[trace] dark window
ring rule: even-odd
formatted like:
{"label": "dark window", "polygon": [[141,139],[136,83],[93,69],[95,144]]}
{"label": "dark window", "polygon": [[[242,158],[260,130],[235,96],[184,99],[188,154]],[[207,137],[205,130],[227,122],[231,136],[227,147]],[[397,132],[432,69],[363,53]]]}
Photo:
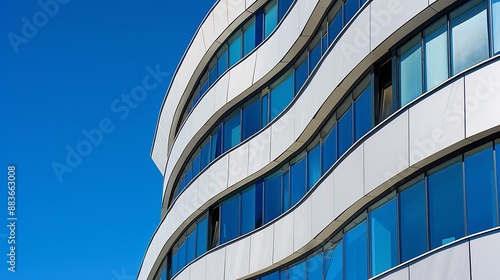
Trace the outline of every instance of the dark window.
{"label": "dark window", "polygon": [[256,203],[255,186],[253,186],[248,189],[242,192],[241,199],[241,234],[245,234],[255,229],[256,227]]}
{"label": "dark window", "polygon": [[300,160],[294,164],[290,166],[290,193],[291,201],[290,205],[292,206],[296,204],[305,194],[307,190],[306,187],[306,159],[305,157]]}
{"label": "dark window", "polygon": [[240,211],[240,199],[239,195],[237,195],[221,203],[221,229],[220,240],[221,244],[231,240],[239,236],[239,229],[240,221],[239,223]]}
{"label": "dark window", "polygon": [[337,150],[336,152],[337,144],[337,128],[335,124],[333,127],[327,135],[323,140],[322,145],[322,167],[323,171],[322,172],[323,174],[333,165],[337,158]]}
{"label": "dark window", "polygon": [[352,111],[352,107],[350,107],[350,99],[347,99],[341,107],[345,107],[349,106],[345,112],[338,120],[338,155],[341,156],[350,148],[353,143],[353,126]]}
{"label": "dark window", "polygon": [[250,104],[243,108],[242,115],[242,140],[244,140],[255,134],[260,128],[261,121],[259,117],[260,115],[260,107],[261,105],[258,99]]}
{"label": "dark window", "polygon": [[264,189],[264,224],[265,224],[277,217],[281,214],[281,177],[279,173],[270,177],[265,180]]}

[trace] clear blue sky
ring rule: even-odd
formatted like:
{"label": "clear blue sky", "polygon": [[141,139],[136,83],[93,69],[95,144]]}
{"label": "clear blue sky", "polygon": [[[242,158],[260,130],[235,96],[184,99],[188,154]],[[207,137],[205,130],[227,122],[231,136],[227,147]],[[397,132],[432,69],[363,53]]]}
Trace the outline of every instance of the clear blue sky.
{"label": "clear blue sky", "polygon": [[[85,279],[122,280],[135,279],[146,248],[160,218],[162,177],[150,158],[150,151],[160,106],[176,67],[200,22],[215,0],[120,0],[97,1],[93,0],[41,0],[41,3],[59,3],[44,8],[36,1],[0,0],[0,162],[0,279],[31,280]],[[8,235],[7,186],[9,165],[16,165],[16,273],[8,272]],[[133,91],[136,96],[128,101],[121,96],[130,96]],[[149,73],[161,71],[154,77]]]}

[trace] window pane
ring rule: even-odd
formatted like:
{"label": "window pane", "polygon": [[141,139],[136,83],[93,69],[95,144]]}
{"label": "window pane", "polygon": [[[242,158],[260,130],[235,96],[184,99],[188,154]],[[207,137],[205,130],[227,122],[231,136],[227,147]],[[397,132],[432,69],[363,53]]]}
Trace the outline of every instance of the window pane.
{"label": "window pane", "polygon": [[208,243],[208,218],[206,217],[199,222],[198,221],[197,228],[197,234],[196,255],[199,256],[206,252],[207,251]]}
{"label": "window pane", "polygon": [[226,48],[220,55],[219,59],[218,57],[217,68],[217,77],[220,77],[226,71],[228,66],[227,64],[228,60],[227,55],[228,57],[228,52]]}
{"label": "window pane", "polygon": [[217,78],[218,77],[217,72],[217,65],[215,64],[211,69],[209,73],[209,81],[207,87],[208,90],[208,86],[213,84]]}
{"label": "window pane", "polygon": [[451,38],[452,50],[452,67],[453,75],[486,59],[489,57],[489,46],[486,9],[486,3],[484,0],[483,2],[470,8],[475,2],[465,5],[450,13]]}
{"label": "window pane", "polygon": [[206,79],[202,85],[201,84],[200,91],[200,95],[204,94],[208,89],[209,85],[209,83],[208,78],[207,81]]}
{"label": "window pane", "polygon": [[188,263],[194,260],[196,255],[196,230],[193,230],[188,236],[186,242],[186,263]]}
{"label": "window pane", "polygon": [[193,177],[192,174],[192,169],[190,164],[186,167],[189,167],[186,172],[185,175],[185,180],[186,186],[190,183]]}
{"label": "window pane", "polygon": [[324,256],[324,267],[323,265],[324,273],[324,280],[342,280],[342,241],[336,245],[336,246],[325,251]]}
{"label": "window pane", "polygon": [[221,228],[220,239],[222,244],[235,238],[239,235],[239,223],[240,201],[239,194],[221,203]]}
{"label": "window pane", "polygon": [[496,200],[494,172],[493,149],[490,147],[478,152],[476,151],[471,154],[466,154],[464,162],[465,166],[466,200],[467,209],[468,235],[473,234],[491,228],[495,226],[497,217],[496,212]]}
{"label": "window pane", "polygon": [[171,276],[175,275],[178,271],[178,256],[177,252],[172,254],[171,265]]}
{"label": "window pane", "polygon": [[203,170],[210,162],[210,141],[208,141],[202,146],[200,154],[200,170]]}
{"label": "window pane", "polygon": [[366,228],[366,220],[365,220],[349,231],[345,233],[344,238],[344,245],[345,277],[346,280],[364,280],[368,279],[367,270],[367,251]]}
{"label": "window pane", "polygon": [[360,0],[345,0],[344,5],[344,25],[352,18],[359,8],[359,4],[358,1]]}
{"label": "window pane", "polygon": [[212,135],[211,140],[211,161],[212,161],[217,157],[221,155],[222,151],[221,146],[222,148],[222,129],[223,125],[221,123],[218,127],[217,131]]}
{"label": "window pane", "polygon": [[420,35],[418,35],[412,39],[398,50],[399,64],[401,107],[407,104],[422,94],[422,78],[421,43]]}
{"label": "window pane", "polygon": [[193,177],[194,177],[199,174],[200,170],[200,155],[199,152],[193,160],[192,165],[192,171]]}
{"label": "window pane", "polygon": [[463,183],[462,162],[459,161],[445,167],[438,171],[428,176],[429,200],[429,211],[430,239],[431,249],[435,248],[453,241],[462,237],[465,235],[464,224],[464,202]]}
{"label": "window pane", "polygon": [[177,265],[177,271],[180,271],[186,264],[186,244],[185,239],[180,246],[178,252],[177,251],[178,256]]}
{"label": "window pane", "polygon": [[308,76],[308,63],[307,59],[304,59],[301,63],[300,65],[296,66],[295,71],[295,93],[297,93],[303,85],[306,80]]}
{"label": "window pane", "polygon": [[345,114],[338,120],[338,156],[340,156],[344,154],[350,147],[353,143],[352,135],[353,130],[352,119],[352,109],[350,106],[349,108]]}
{"label": "window pane", "polygon": [[278,115],[289,105],[292,100],[294,96],[293,85],[293,76],[290,71],[285,77],[282,81],[278,82],[271,90],[270,97],[270,119],[272,120]]}
{"label": "window pane", "polygon": [[403,191],[399,194],[400,204],[400,223],[401,245],[401,261],[404,262],[422,254],[427,251],[427,232],[426,209],[425,184],[423,180],[415,184],[411,187]]}
{"label": "window pane", "polygon": [[337,146],[337,128],[335,125],[323,141],[322,146],[322,172],[323,174],[333,165],[337,158],[337,154],[336,150]]}
{"label": "window pane", "polygon": [[256,21],[252,20],[243,28],[243,55],[247,55],[249,53],[254,49],[256,45],[255,42],[255,22]]}
{"label": "window pane", "polygon": [[294,265],[289,268],[288,273],[289,274],[287,279],[306,279],[305,270],[306,272],[306,263],[303,261],[299,263]]}
{"label": "window pane", "polygon": [[263,191],[264,185],[264,181],[260,181],[256,183],[255,188],[255,199],[256,203],[255,210],[256,222],[255,227],[257,228],[263,225],[263,204],[264,198],[263,200],[263,195],[264,189]]}
{"label": "window pane", "polygon": [[291,206],[295,205],[306,193],[306,159],[305,157],[290,167],[290,188]]}
{"label": "window pane", "polygon": [[267,125],[269,121],[269,113],[268,115],[269,110],[268,93],[261,98],[261,127],[263,127]]}
{"label": "window pane", "polygon": [[263,40],[264,36],[263,32],[264,26],[264,14],[263,10],[262,10],[258,12],[255,17],[255,46],[259,45]]}
{"label": "window pane", "polygon": [[227,120],[224,124],[224,151],[227,151],[241,142],[241,138],[240,136],[241,132],[240,127],[240,115],[238,114]]}
{"label": "window pane", "polygon": [[370,213],[370,229],[371,269],[371,276],[374,276],[393,267],[398,264],[398,242],[397,219],[396,199],[395,198]]}
{"label": "window pane", "polygon": [[322,257],[323,257],[322,253],[317,253],[313,256],[308,258],[307,261],[307,279],[317,279],[321,280],[322,278]]}
{"label": "window pane", "polygon": [[232,66],[242,58],[242,45],[241,47],[242,41],[241,34],[238,32],[236,36],[235,36],[229,40],[229,66]]}
{"label": "window pane", "polygon": [[266,10],[264,20],[264,38],[267,38],[272,32],[275,28],[277,24],[278,20],[277,7],[275,0],[273,3],[269,4],[266,8]]}
{"label": "window pane", "polygon": [[260,109],[261,103],[260,105],[260,100],[256,100],[244,108],[242,112],[242,141],[253,135],[260,129]]}
{"label": "window pane", "polygon": [[307,184],[308,190],[312,188],[314,184],[318,181],[321,176],[320,155],[320,145],[317,145],[315,148],[308,152],[307,157]]}
{"label": "window pane", "polygon": [[279,271],[276,271],[272,273],[261,277],[260,279],[263,280],[279,280],[280,278],[279,279],[280,274]]}
{"label": "window pane", "polygon": [[492,24],[493,34],[494,48],[494,52],[495,54],[500,51],[500,0],[492,0]]}
{"label": "window pane", "polygon": [[290,181],[289,172],[285,172],[282,177],[283,183],[283,212],[287,211],[292,205],[291,206],[290,199]]}
{"label": "window pane", "polygon": [[320,41],[318,41],[312,50],[309,51],[309,73],[313,72],[312,71],[319,61],[321,57],[321,46]]}
{"label": "window pane", "polygon": [[[354,101],[354,109],[355,131],[355,140],[359,139],[369,131],[374,125],[374,113],[373,96],[371,88],[369,83],[358,89],[362,91],[361,95]],[[369,82],[369,78],[365,81]]]}
{"label": "window pane", "polygon": [[431,89],[448,78],[448,50],[447,41],[448,35],[446,18],[443,18],[432,25],[424,31],[425,63],[425,79],[426,85],[425,90],[427,91]]}
{"label": "window pane", "polygon": [[339,5],[331,10],[335,11],[331,19],[329,19],[328,34],[329,44],[331,44],[338,35],[342,29],[342,18],[341,5]]}
{"label": "window pane", "polygon": [[278,1],[279,9],[279,19],[282,19],[284,15],[287,11],[291,5],[293,1],[294,0],[280,0]]}
{"label": "window pane", "polygon": [[281,178],[280,173],[274,176],[265,180],[264,191],[264,224],[265,224],[272,220],[281,214]]}
{"label": "window pane", "polygon": [[242,192],[241,199],[242,199],[241,206],[241,233],[242,235],[251,231],[255,229],[256,221],[255,213],[256,213],[255,207],[256,205],[255,191],[255,187],[251,187],[251,188]]}

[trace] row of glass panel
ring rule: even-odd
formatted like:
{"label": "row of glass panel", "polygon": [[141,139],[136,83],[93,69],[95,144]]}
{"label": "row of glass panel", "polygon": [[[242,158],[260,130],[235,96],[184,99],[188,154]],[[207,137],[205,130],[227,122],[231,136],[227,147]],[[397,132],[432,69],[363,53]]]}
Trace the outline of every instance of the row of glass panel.
{"label": "row of glass panel", "polygon": [[[237,194],[214,205],[208,214],[212,226],[209,230],[204,223],[205,237],[202,242],[209,240],[209,244],[201,244],[202,248],[213,248],[236,238],[268,223],[289,209],[299,201],[330,168],[341,155],[358,139],[373,127],[373,94],[371,78],[374,75],[368,74],[347,96],[320,133],[316,140],[307,149],[277,171],[263,179],[258,180]],[[191,226],[171,250],[171,275],[175,275],[186,264],[195,258],[194,249],[198,244],[188,245],[198,239],[189,237],[196,234]],[[199,223],[197,234],[200,234]],[[189,249],[191,253],[186,253]]]}
{"label": "row of glass panel", "polygon": [[[233,110],[202,143],[195,151],[186,165],[180,173],[180,177],[175,185],[170,204],[190,182],[198,174],[212,161],[220,155],[253,135],[275,118],[290,104],[314,69],[321,57],[325,54],[328,47],[338,35],[343,27],[352,17],[365,1],[350,0],[345,2],[337,1],[330,11],[322,26],[309,45],[299,57],[298,61],[284,74],[263,90],[255,92],[251,100]],[[343,148],[344,152],[351,144],[347,143]],[[365,122],[371,122],[368,118]]]}
{"label": "row of glass panel", "polygon": [[500,145],[491,143],[484,146],[471,150],[428,171],[379,200],[345,227],[321,248],[297,262],[261,277],[257,280],[286,280],[290,279],[319,280],[339,280],[344,279],[365,280],[431,250],[466,236],[499,226],[499,209],[498,205],[499,195],[497,180],[500,170],[498,163],[500,159]]}
{"label": "row of glass panel", "polygon": [[202,96],[208,89],[226,70],[234,65],[253,50],[274,31],[278,23],[283,17],[292,4],[293,0],[273,0],[257,12],[230,36],[228,40],[224,42],[210,61],[208,66],[201,76],[200,80],[195,87],[187,106],[184,111],[181,124],[194,107]]}

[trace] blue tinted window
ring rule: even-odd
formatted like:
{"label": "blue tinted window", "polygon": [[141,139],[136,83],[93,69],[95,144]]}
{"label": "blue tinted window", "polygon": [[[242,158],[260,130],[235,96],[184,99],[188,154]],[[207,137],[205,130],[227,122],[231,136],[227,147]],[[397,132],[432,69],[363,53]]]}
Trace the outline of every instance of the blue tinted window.
{"label": "blue tinted window", "polygon": [[367,251],[366,220],[355,227],[349,231],[345,233],[344,238],[344,267],[345,279],[354,280],[364,280],[368,279],[367,270]]}
{"label": "blue tinted window", "polygon": [[425,83],[426,85],[425,90],[431,89],[448,78],[449,61],[448,58],[448,33],[447,18],[445,17],[436,22],[425,30],[424,29],[425,67]]}
{"label": "blue tinted window", "polygon": [[321,172],[320,151],[320,145],[317,145],[315,148],[308,152],[307,157],[307,184],[308,190],[311,189],[314,184],[318,181],[321,176]]}
{"label": "blue tinted window", "polygon": [[358,1],[360,0],[345,0],[344,3],[344,25],[352,18],[359,8],[359,4]]}
{"label": "blue tinted window", "polygon": [[280,271],[280,278],[278,279],[283,280],[290,280],[288,270],[286,269],[284,269]]}
{"label": "blue tinted window", "polygon": [[208,86],[214,83],[218,76],[217,73],[217,65],[214,65],[213,68],[210,69],[209,74],[209,79],[207,87],[208,89]]}
{"label": "blue tinted window", "polygon": [[272,32],[275,28],[277,24],[278,20],[278,16],[277,12],[278,9],[275,1],[274,3],[267,5],[264,20],[264,38],[267,38]]}
{"label": "blue tinted window", "polygon": [[293,0],[280,0],[278,1],[279,19],[282,19],[286,12],[292,4]]}
{"label": "blue tinted window", "polygon": [[265,94],[261,99],[261,127],[263,127],[267,125],[269,121],[269,108],[268,99],[269,95]]}
{"label": "blue tinted window", "polygon": [[281,214],[281,178],[280,174],[278,174],[265,180],[264,191],[264,224],[272,220]]}
{"label": "blue tinted window", "polygon": [[255,46],[259,45],[263,40],[264,36],[264,13],[262,10],[256,14],[255,19]]}
{"label": "blue tinted window", "polygon": [[278,115],[289,105],[292,100],[294,96],[294,92],[293,87],[294,84],[293,79],[293,75],[289,74],[273,88],[271,88],[270,99],[270,119],[272,120]]}
{"label": "blue tinted window", "polygon": [[429,202],[429,213],[430,239],[431,249],[435,248],[453,241],[462,237],[465,235],[464,218],[464,201],[462,167],[462,162],[460,161],[447,166],[436,172],[428,176]]}
{"label": "blue tinted window", "polygon": [[238,114],[227,120],[224,124],[224,151],[227,151],[241,142],[240,116],[239,114]]}
{"label": "blue tinted window", "polygon": [[345,114],[340,118],[337,125],[338,127],[338,155],[340,156],[346,152],[350,147],[353,143],[353,139],[352,136],[353,132],[352,113],[352,107],[349,107],[349,108]]}
{"label": "blue tinted window", "polygon": [[370,228],[371,276],[374,276],[393,267],[398,264],[398,244],[397,217],[396,199],[392,199],[392,200],[381,206],[370,213]]}
{"label": "blue tinted window", "polygon": [[263,222],[263,204],[264,198],[263,200],[264,190],[264,181],[260,181],[256,183],[255,188],[255,198],[256,204],[255,208],[256,224],[255,228],[262,226]]}
{"label": "blue tinted window", "polygon": [[319,41],[318,41],[312,50],[309,51],[309,72],[311,73],[312,71],[319,61],[321,57],[321,45]]}
{"label": "blue tinted window", "polygon": [[[496,142],[495,147],[495,157],[496,171],[497,189],[498,200],[497,200],[500,204],[500,184],[497,182],[500,180],[499,175],[500,177],[500,144]],[[499,204],[498,210],[500,211],[500,205]],[[499,214],[500,216],[500,212],[499,211]]]}
{"label": "blue tinted window", "polygon": [[238,62],[242,57],[242,39],[241,34],[238,33],[238,35],[230,40],[229,41],[229,66],[231,66]]}
{"label": "blue tinted window", "polygon": [[288,274],[289,272],[288,279],[306,279],[306,273],[305,275],[306,269],[306,264],[303,260],[302,262],[295,264],[288,269]]}
{"label": "blue tinted window", "polygon": [[180,246],[177,253],[177,259],[178,257],[177,264],[177,271],[180,271],[186,264],[186,240],[184,240]]}
{"label": "blue tinted window", "polygon": [[322,257],[323,257],[322,253],[318,253],[307,259],[307,279],[322,279]]}
{"label": "blue tinted window", "polygon": [[343,265],[342,258],[342,241],[335,246],[325,251],[324,256],[323,274],[325,280],[342,280],[342,269]]}
{"label": "blue tinted window", "polygon": [[303,85],[306,80],[308,76],[308,63],[307,59],[306,59],[302,61],[300,65],[296,66],[295,73],[294,71],[295,77],[295,93],[297,93]]}
{"label": "blue tinted window", "polygon": [[243,55],[246,55],[252,51],[255,47],[256,46],[255,41],[255,21],[252,20],[252,21],[245,26],[243,30]]}
{"label": "blue tinted window", "polygon": [[211,140],[211,161],[212,161],[222,153],[222,148],[221,150],[222,144],[222,125],[221,123],[218,127],[216,132],[212,135]]}
{"label": "blue tinted window", "polygon": [[323,174],[333,165],[337,158],[337,154],[336,150],[337,146],[337,128],[338,127],[334,126],[323,140],[322,145],[322,172]]}
{"label": "blue tinted window", "polygon": [[217,77],[220,77],[226,71],[228,66],[227,64],[228,60],[227,55],[227,49],[225,49],[218,59],[217,64]]}
{"label": "blue tinted window", "polygon": [[290,181],[289,172],[285,172],[282,177],[283,185],[283,212],[287,211],[292,205],[290,203]]}
{"label": "blue tinted window", "polygon": [[175,275],[178,271],[178,256],[177,252],[172,254],[171,265],[171,276]]}
{"label": "blue tinted window", "polygon": [[493,32],[494,52],[495,54],[500,51],[500,0],[492,0],[492,26]]}
{"label": "blue tinted window", "polygon": [[200,88],[200,94],[202,94],[206,92],[209,86],[209,81],[207,80],[209,79],[205,80],[204,84],[203,82]]}
{"label": "blue tinted window", "polygon": [[208,218],[206,217],[199,222],[198,221],[197,228],[197,234],[196,255],[199,256],[206,252],[207,251],[208,243]]}
{"label": "blue tinted window", "polygon": [[251,188],[242,192],[241,199],[241,235],[249,232],[256,228],[256,207],[255,187],[251,187]]}
{"label": "blue tinted window", "polygon": [[192,170],[191,165],[188,165],[189,167],[186,172],[185,175],[185,180],[187,186],[191,181],[193,177],[192,174]]}
{"label": "blue tinted window", "polygon": [[342,15],[341,10],[338,10],[337,12],[331,21],[329,22],[328,31],[329,44],[331,44],[338,35],[342,29]]}
{"label": "blue tinted window", "polygon": [[355,139],[358,140],[370,130],[374,125],[374,115],[373,108],[374,110],[373,99],[372,94],[370,86],[367,85],[364,89],[361,94],[354,102],[354,111],[355,117],[354,115],[355,125]]}
{"label": "blue tinted window", "polygon": [[237,195],[221,203],[221,229],[220,238],[221,244],[231,240],[239,236],[239,232],[240,200],[239,196]]}
{"label": "blue tinted window", "polygon": [[476,5],[474,0],[450,13],[451,41],[452,75],[453,75],[486,59],[489,57],[489,46],[487,21],[486,6],[486,0]]}
{"label": "blue tinted window", "polygon": [[493,150],[491,147],[471,154],[467,154],[464,161],[465,167],[465,175],[467,214],[468,234],[472,234],[494,227],[497,219],[495,184],[494,171]]}
{"label": "blue tinted window", "polygon": [[210,141],[208,141],[202,146],[200,154],[200,170],[201,170],[207,166],[210,162]]}
{"label": "blue tinted window", "polygon": [[242,141],[253,135],[260,129],[260,108],[261,104],[260,104],[259,100],[253,102],[244,108],[242,112]]}
{"label": "blue tinted window", "polygon": [[422,94],[422,65],[421,42],[421,36],[416,36],[398,50],[399,59],[400,79],[400,84],[401,106],[404,106]]}
{"label": "blue tinted window", "polygon": [[188,236],[186,242],[186,263],[188,263],[195,259],[196,251],[196,230],[193,230]]}
{"label": "blue tinted window", "polygon": [[412,186],[399,194],[400,204],[400,223],[401,245],[401,261],[404,262],[422,254],[427,251],[427,233],[426,210],[426,204],[425,187],[424,180],[416,183]]}
{"label": "blue tinted window", "polygon": [[322,51],[321,50],[322,55],[325,54],[328,47],[328,40],[327,36],[328,37],[326,32],[322,35],[321,41],[321,45],[322,45],[321,49]]}
{"label": "blue tinted window", "polygon": [[261,277],[260,279],[263,280],[280,280],[280,275],[279,271],[276,271],[272,273]]}
{"label": "blue tinted window", "polygon": [[294,164],[290,166],[290,189],[291,205],[295,205],[305,194],[307,189],[306,188],[306,159],[305,157]]}
{"label": "blue tinted window", "polygon": [[200,154],[197,154],[195,158],[193,159],[192,166],[192,171],[193,177],[194,177],[199,174],[200,170]]}

